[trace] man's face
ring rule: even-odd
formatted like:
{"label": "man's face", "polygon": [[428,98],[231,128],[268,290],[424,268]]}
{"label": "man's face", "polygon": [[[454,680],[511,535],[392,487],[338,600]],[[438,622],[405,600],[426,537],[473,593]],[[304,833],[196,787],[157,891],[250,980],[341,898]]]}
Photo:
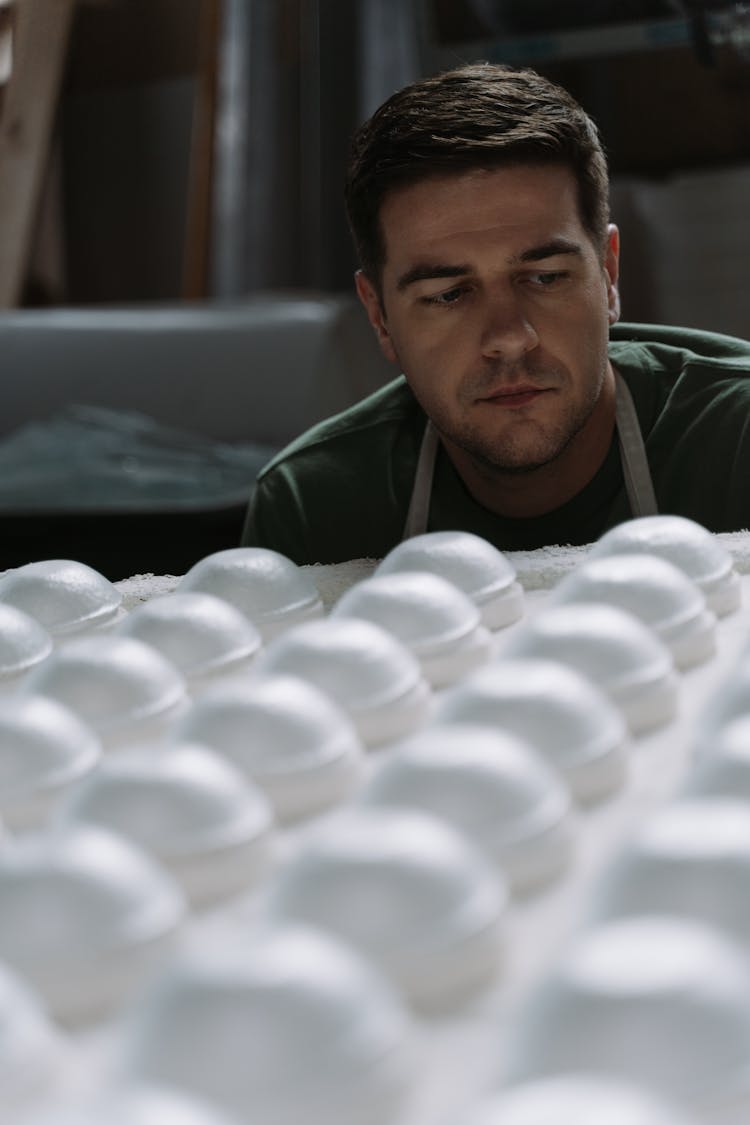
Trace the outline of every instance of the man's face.
{"label": "man's face", "polygon": [[612,378],[607,359],[608,327],[617,317],[617,230],[611,227],[607,252],[595,248],[579,217],[576,180],[570,169],[555,165],[519,165],[500,169],[468,171],[434,178],[389,192],[379,213],[386,253],[382,276],[382,300],[365,276],[358,274],[357,287],[386,357],[399,364],[419,403],[432,419],[458,469],[471,462],[473,470],[519,474],[547,465],[578,448],[585,457],[605,379]]}

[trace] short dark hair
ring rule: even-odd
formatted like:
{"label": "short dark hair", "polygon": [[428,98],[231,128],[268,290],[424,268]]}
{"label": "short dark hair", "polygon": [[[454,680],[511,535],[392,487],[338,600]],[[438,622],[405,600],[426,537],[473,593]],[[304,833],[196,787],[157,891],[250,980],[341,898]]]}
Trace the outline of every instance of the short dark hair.
{"label": "short dark hair", "polygon": [[534,71],[486,63],[474,63],[417,81],[392,95],[355,133],[351,146],[345,194],[349,222],[362,270],[379,290],[385,249],[379,218],[382,203],[390,189],[419,182],[429,177],[474,168],[488,168],[518,164],[559,164],[570,167],[577,180],[581,221],[598,249],[604,250],[609,216],[609,191],[607,162],[595,124],[568,92]]}

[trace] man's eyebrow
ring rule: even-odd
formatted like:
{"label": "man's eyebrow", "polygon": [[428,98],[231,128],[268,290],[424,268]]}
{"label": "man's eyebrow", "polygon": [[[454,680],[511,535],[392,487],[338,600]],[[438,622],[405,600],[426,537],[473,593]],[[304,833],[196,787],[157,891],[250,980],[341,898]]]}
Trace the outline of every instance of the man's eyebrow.
{"label": "man's eyebrow", "polygon": [[582,248],[580,244],[566,239],[554,239],[550,241],[531,248],[519,254],[514,260],[521,262],[535,262],[561,255],[582,255]]}
{"label": "man's eyebrow", "polygon": [[[474,271],[469,264],[457,264],[417,263],[398,278],[397,291],[402,292],[414,283],[426,280],[449,279],[471,275]],[[558,238],[528,249],[513,257],[509,262],[535,262],[562,255],[572,255],[581,256],[583,247],[574,241]]]}
{"label": "man's eyebrow", "polygon": [[397,283],[397,289],[400,293],[416,282],[425,280],[455,278],[464,276],[473,272],[472,267],[468,265],[458,265],[418,263],[399,277]]}

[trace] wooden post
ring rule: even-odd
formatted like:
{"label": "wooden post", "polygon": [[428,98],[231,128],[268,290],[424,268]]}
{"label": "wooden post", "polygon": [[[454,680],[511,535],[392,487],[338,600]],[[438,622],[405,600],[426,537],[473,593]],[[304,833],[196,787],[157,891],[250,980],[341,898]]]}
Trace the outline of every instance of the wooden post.
{"label": "wooden post", "polygon": [[18,304],[24,282],[40,194],[47,163],[60,86],[76,0],[17,0],[13,48],[13,71],[5,89],[0,122],[0,308],[12,308]]}

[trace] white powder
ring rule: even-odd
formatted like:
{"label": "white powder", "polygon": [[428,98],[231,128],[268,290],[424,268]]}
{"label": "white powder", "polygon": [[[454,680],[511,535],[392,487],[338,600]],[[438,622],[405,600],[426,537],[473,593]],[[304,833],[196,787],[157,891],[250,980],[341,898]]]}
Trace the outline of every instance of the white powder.
{"label": "white powder", "polygon": [[[516,570],[519,581],[526,591],[544,590],[552,587],[566,574],[575,568],[589,550],[588,546],[550,546],[532,551],[504,552]],[[355,559],[347,562],[334,564],[317,564],[302,568],[309,571],[317,587],[327,611],[351,585],[371,575],[380,560],[370,559]],[[179,576],[142,574],[115,583],[123,595],[123,606],[129,610],[152,597],[173,591],[179,583]],[[730,551],[738,574],[750,574],[750,531],[719,533],[717,539]]]}

